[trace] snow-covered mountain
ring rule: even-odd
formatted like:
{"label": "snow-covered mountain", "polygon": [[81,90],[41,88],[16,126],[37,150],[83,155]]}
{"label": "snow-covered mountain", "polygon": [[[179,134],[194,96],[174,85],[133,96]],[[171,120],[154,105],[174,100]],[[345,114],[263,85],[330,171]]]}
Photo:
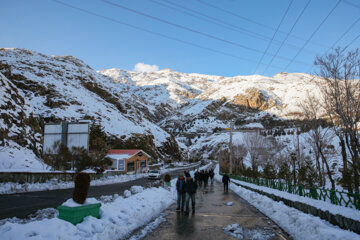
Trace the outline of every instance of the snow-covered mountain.
{"label": "snow-covered mountain", "polygon": [[162,70],[155,72],[134,72],[114,68],[112,69],[97,71],[108,76],[117,82],[123,83],[127,85],[145,87],[154,91],[164,90],[153,96],[148,96],[146,100],[153,104],[166,103],[176,109],[192,102],[195,114],[199,114],[199,105],[193,103],[200,103],[204,108],[214,100],[218,100],[227,103],[243,106],[277,115],[278,117],[289,118],[300,113],[299,104],[301,100],[305,99],[308,93],[320,97],[320,92],[318,86],[320,79],[312,75],[301,73],[280,73],[272,77],[268,77],[257,75],[228,77],[198,74],[194,73],[182,73],[167,69]]}
{"label": "snow-covered mountain", "polygon": [[[258,76],[260,75],[227,77],[190,73],[181,73],[169,69],[165,69],[155,72],[139,72],[127,71],[115,68],[111,69],[95,71],[84,62],[71,56],[50,56],[23,49],[4,49],[0,50],[0,72],[23,93],[24,98],[31,107],[34,114],[45,120],[78,119],[92,119],[99,122],[108,134],[114,136],[124,145],[147,146],[147,150],[154,156],[166,159],[171,157],[175,159],[180,157],[180,148],[187,149],[184,138],[186,134],[206,133],[210,134],[219,128],[228,127],[230,118],[240,123],[247,123],[271,118],[276,120],[299,117],[299,103],[309,94],[321,97],[317,85],[322,80],[310,75],[299,73],[280,73],[272,77]],[[198,146],[194,149],[201,150],[203,146]]]}
{"label": "snow-covered mountain", "polygon": [[179,151],[175,140],[168,133],[152,122],[150,118],[154,112],[149,103],[143,100],[143,97],[136,95],[136,87],[118,83],[106,76],[96,72],[83,62],[71,56],[49,56],[23,49],[0,49],[0,71],[19,89],[24,93],[24,97],[33,109],[34,113],[44,119],[58,120],[65,119],[93,119],[101,124],[107,133],[117,138],[122,142],[129,144],[129,140],[134,145],[147,146],[147,151],[154,156],[165,157],[171,153]]}

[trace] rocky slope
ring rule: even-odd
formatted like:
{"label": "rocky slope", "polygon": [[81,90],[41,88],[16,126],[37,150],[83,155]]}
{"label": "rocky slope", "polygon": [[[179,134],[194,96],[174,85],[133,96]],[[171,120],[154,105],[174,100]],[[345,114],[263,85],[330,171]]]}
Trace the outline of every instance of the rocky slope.
{"label": "rocky slope", "polygon": [[38,158],[41,150],[41,132],[38,123],[33,114],[32,108],[28,104],[21,91],[7,79],[4,75],[0,73],[0,157],[2,161],[0,161],[0,169],[42,169],[43,166]]}
{"label": "rocky slope", "polygon": [[155,118],[155,112],[143,98],[136,95],[135,87],[117,83],[108,77],[98,73],[92,69],[82,61],[71,56],[49,56],[22,49],[0,49],[0,71],[19,89],[24,93],[24,97],[33,109],[33,113],[47,121],[86,119],[92,119],[100,123],[108,134],[119,139],[119,148],[123,145],[130,147],[142,147],[149,151],[154,158],[167,158],[172,152],[179,153],[176,141],[169,134],[152,122],[151,117]]}
{"label": "rocky slope", "polygon": [[[127,71],[115,68],[111,69],[95,71],[84,62],[71,56],[50,56],[23,49],[0,49],[0,71],[19,91],[23,92],[23,98],[33,108],[32,112],[45,121],[92,119],[100,123],[107,133],[118,140],[118,147],[136,147],[143,148],[155,158],[180,159],[181,148],[186,149],[189,144],[189,138],[203,134],[210,135],[222,128],[230,126],[229,119],[234,120],[236,126],[253,122],[279,121],[300,116],[299,104],[308,93],[321,97],[317,86],[321,80],[310,75],[299,73],[281,73],[271,77],[255,75],[251,76],[237,76],[231,77],[215,76],[193,73],[182,73],[167,69],[154,72],[139,72]],[[192,150],[201,151],[201,144]],[[37,146],[42,141],[35,139]]]}

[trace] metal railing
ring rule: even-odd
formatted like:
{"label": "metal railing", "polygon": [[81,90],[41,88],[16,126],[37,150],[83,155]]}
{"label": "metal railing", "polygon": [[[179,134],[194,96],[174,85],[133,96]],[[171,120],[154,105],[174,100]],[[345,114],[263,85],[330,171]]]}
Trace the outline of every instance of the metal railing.
{"label": "metal railing", "polygon": [[258,185],[275,189],[293,194],[318,200],[322,200],[336,205],[343,206],[360,210],[360,195],[358,192],[354,193],[342,192],[334,190],[322,188],[317,188],[313,186],[309,188],[305,188],[301,185],[295,185],[295,186],[291,183],[280,180],[271,180],[258,178],[254,178],[242,176],[230,175],[230,178]]}

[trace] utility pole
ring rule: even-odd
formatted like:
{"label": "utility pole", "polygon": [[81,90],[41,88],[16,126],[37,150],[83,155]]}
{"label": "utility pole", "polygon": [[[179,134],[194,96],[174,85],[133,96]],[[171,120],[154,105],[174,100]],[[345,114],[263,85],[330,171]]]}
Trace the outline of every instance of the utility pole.
{"label": "utility pole", "polygon": [[229,144],[230,158],[229,169],[229,173],[232,174],[233,163],[232,154],[232,136],[233,126],[233,122],[231,119],[230,124],[230,139]]}

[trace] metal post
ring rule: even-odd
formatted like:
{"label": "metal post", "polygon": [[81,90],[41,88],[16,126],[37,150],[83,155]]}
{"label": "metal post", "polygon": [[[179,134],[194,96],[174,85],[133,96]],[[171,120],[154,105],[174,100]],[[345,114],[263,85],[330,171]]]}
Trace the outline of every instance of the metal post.
{"label": "metal post", "polygon": [[233,123],[231,119],[230,126],[230,135],[229,148],[230,154],[229,173],[232,174],[233,163],[232,154],[232,135]]}
{"label": "metal post", "polygon": [[293,174],[294,188],[296,185],[296,153],[292,152],[294,153],[289,154],[291,155],[291,159],[293,168]]}

